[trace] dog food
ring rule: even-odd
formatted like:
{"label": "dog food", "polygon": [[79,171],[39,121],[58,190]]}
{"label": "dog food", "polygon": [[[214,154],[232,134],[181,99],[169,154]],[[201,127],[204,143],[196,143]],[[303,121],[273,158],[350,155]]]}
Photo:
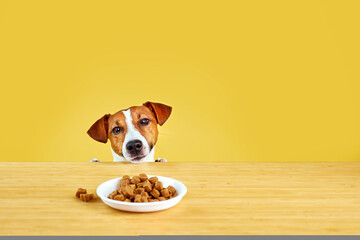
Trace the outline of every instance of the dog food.
{"label": "dog food", "polygon": [[[77,192],[76,193],[76,197],[80,198],[83,201],[87,202],[93,199],[94,198],[94,194],[87,194],[87,190],[82,188],[78,188]],[[118,194],[114,194],[113,197],[114,197]]]}
{"label": "dog food", "polygon": [[159,191],[161,191],[163,188],[162,182],[158,181],[156,183],[155,181],[154,187]]}
{"label": "dog food", "polygon": [[145,181],[148,179],[147,175],[143,173],[139,174],[139,176],[140,180],[144,182]]}
{"label": "dog food", "polygon": [[154,187],[150,193],[154,198],[158,198],[160,196],[160,192],[155,188]]}
{"label": "dog food", "polygon": [[173,186],[169,185],[167,188],[169,191],[170,195],[174,195],[176,191],[176,190]]}
{"label": "dog food", "polygon": [[83,201],[87,202],[93,199],[94,195],[95,194],[80,194],[80,199]]}
{"label": "dog food", "polygon": [[82,188],[78,188],[77,192],[76,193],[76,197],[80,198],[80,194],[86,194],[87,192],[87,190]]}
{"label": "dog food", "polygon": [[163,185],[161,181],[159,181],[157,177],[153,177],[149,178],[146,174],[142,173],[137,176],[131,177],[125,174],[120,181],[119,188],[114,191],[108,195],[108,198],[119,201],[140,203],[143,202],[151,202],[164,201],[174,197],[176,190],[174,187],[169,185],[167,188],[163,188]]}
{"label": "dog food", "polygon": [[170,196],[169,190],[167,188],[163,188],[165,189],[161,190],[161,196],[167,198],[171,197]]}
{"label": "dog food", "polygon": [[149,180],[151,184],[156,184],[154,183],[158,182],[158,178],[156,177],[152,177],[150,178],[149,179]]}

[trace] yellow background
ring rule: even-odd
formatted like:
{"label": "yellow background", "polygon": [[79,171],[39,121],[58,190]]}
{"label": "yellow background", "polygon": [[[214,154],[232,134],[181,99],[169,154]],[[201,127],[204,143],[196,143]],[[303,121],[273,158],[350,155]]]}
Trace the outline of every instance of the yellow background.
{"label": "yellow background", "polygon": [[150,100],[164,103],[173,106],[173,114],[161,129],[155,157],[165,157],[171,162],[186,161],[360,161],[360,30],[359,1],[1,1],[0,5],[1,161],[76,161],[85,162],[95,157],[105,161],[112,161],[109,142],[105,145],[92,140],[86,133],[91,124],[105,113],[111,113]]}

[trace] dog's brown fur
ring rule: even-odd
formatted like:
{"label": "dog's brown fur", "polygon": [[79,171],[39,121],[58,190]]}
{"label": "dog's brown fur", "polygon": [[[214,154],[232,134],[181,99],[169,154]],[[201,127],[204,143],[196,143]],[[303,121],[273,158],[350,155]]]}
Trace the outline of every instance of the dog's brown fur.
{"label": "dog's brown fur", "polygon": [[[150,146],[154,146],[157,142],[158,134],[157,124],[162,125],[164,124],[171,114],[172,108],[168,106],[163,104],[150,102],[146,102],[141,106],[134,106],[124,110],[121,110],[114,114],[107,114],[95,122],[88,131],[88,135],[97,141],[101,142],[106,143],[109,138],[112,148],[118,155],[122,156],[122,144],[125,138],[127,131],[127,126],[125,121],[125,117],[122,111],[131,110],[132,122],[134,126],[141,134],[146,139]],[[139,119],[148,118],[150,121],[149,125],[143,126],[139,124]],[[118,127],[122,128],[122,131],[116,135],[111,132],[114,127]]]}

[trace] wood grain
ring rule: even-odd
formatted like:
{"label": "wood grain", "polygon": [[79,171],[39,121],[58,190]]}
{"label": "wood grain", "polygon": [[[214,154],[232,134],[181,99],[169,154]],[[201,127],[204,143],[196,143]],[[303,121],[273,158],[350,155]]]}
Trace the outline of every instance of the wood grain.
{"label": "wood grain", "polygon": [[[360,234],[360,163],[145,163],[141,164],[109,163],[56,163],[0,162],[0,235],[104,235],[203,234],[352,234]],[[127,174],[131,176],[142,172],[155,175],[168,176],[181,181],[188,187],[188,193],[177,206],[160,212],[150,213],[132,213],[115,210],[107,206],[97,197],[91,202],[82,202],[74,196],[77,188],[82,187],[94,193],[98,185],[107,180]]]}

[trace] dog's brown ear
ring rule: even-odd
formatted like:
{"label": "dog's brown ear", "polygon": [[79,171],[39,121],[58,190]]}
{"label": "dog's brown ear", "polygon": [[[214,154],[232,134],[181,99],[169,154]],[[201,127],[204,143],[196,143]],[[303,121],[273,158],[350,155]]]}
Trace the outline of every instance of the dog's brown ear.
{"label": "dog's brown ear", "polygon": [[160,126],[164,124],[166,122],[170,115],[172,110],[172,107],[159,103],[149,102],[142,104],[147,107],[152,111],[154,112],[156,118],[158,123]]}
{"label": "dog's brown ear", "polygon": [[94,123],[87,132],[90,137],[97,141],[104,143],[106,143],[108,138],[108,133],[107,135],[108,129],[108,119],[110,116],[110,114],[107,114],[105,115]]}

